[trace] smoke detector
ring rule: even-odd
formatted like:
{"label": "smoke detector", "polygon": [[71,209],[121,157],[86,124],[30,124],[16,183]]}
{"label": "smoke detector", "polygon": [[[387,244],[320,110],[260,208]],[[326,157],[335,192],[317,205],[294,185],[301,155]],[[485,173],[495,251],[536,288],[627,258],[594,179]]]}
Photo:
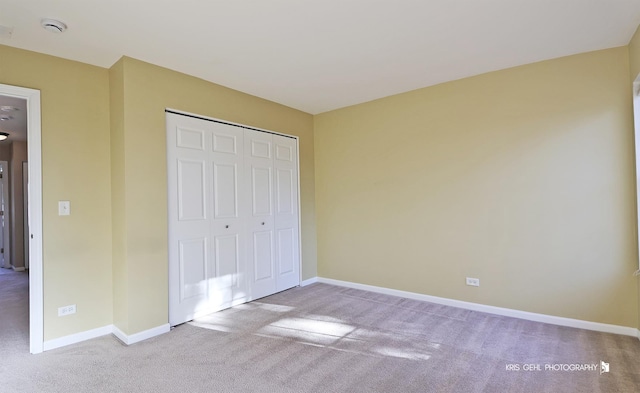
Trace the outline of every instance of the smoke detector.
{"label": "smoke detector", "polygon": [[13,29],[13,27],[9,27],[0,25],[0,38],[10,39],[12,35]]}
{"label": "smoke detector", "polygon": [[42,27],[46,30],[53,33],[62,33],[67,30],[67,25],[64,23],[60,21],[52,19],[42,19],[41,24]]}

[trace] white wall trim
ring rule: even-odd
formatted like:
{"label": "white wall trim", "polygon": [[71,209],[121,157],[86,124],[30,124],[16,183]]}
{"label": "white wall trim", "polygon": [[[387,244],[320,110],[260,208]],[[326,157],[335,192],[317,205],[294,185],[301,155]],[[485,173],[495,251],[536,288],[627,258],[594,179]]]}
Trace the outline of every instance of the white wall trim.
{"label": "white wall trim", "polygon": [[313,284],[318,282],[318,277],[314,277],[303,281],[301,281],[300,286],[303,287]]}
{"label": "white wall trim", "polygon": [[40,91],[29,89],[28,108],[28,118],[27,147],[29,179],[28,190],[29,205],[28,203],[29,229],[31,237],[29,244],[30,266],[29,294],[30,314],[30,353],[37,353],[43,351],[44,333],[44,304],[43,289],[44,285],[43,270],[43,225],[42,164],[41,115],[41,102]]}
{"label": "white wall trim", "polygon": [[113,330],[113,325],[108,325],[102,327],[82,332],[61,337],[56,339],[45,341],[43,346],[44,351],[50,350],[77,343],[106,335],[111,334]]}
{"label": "white wall trim", "polygon": [[[4,258],[3,265],[4,268],[12,268],[11,264],[10,229],[10,214],[4,214],[4,229],[3,234]],[[3,184],[3,188],[2,197],[5,202],[6,207],[9,207],[9,183],[8,178],[9,168],[8,161],[0,161],[0,165],[2,166],[4,175],[1,181]]]}
{"label": "white wall trim", "polygon": [[410,292],[344,281],[318,277],[316,282],[374,292],[389,295],[424,301],[465,309],[498,315],[551,324],[609,333],[638,337],[640,338],[640,332],[636,328],[607,324],[567,318],[535,313],[468,302]]}
{"label": "white wall trim", "polygon": [[[640,113],[640,73],[632,84],[632,98],[634,117],[635,155],[636,174],[640,174],[640,116],[638,116]],[[636,181],[636,228],[640,229],[640,181]],[[640,253],[640,232],[636,231],[639,238],[638,247]],[[638,264],[638,269],[636,273],[640,272],[640,258]]]}
{"label": "white wall trim", "polygon": [[22,272],[26,270],[26,268],[24,267],[18,267],[12,266],[12,269],[17,272]]}
{"label": "white wall trim", "polygon": [[131,335],[127,335],[114,325],[113,328],[113,334],[122,342],[127,345],[131,345],[138,342],[169,332],[170,330],[170,326],[167,322],[167,324],[162,325],[137,333]]}
{"label": "white wall trim", "polygon": [[113,328],[112,334],[116,337],[123,343],[127,345],[129,345],[128,342],[129,340],[128,335],[127,335],[114,325]]}
{"label": "white wall trim", "polygon": [[127,335],[114,325],[109,325],[94,329],[66,336],[51,340],[45,341],[43,346],[43,350],[46,351],[59,348],[106,335],[112,334],[125,344],[129,345],[169,332],[170,330],[169,323],[131,335]]}
{"label": "white wall trim", "polygon": [[41,113],[41,96],[39,90],[9,85],[0,84],[0,94],[20,98],[27,100],[27,134],[28,164],[30,177],[29,186],[29,226],[32,239],[29,243],[30,264],[29,285],[29,330],[30,352],[35,354],[43,351],[44,344],[43,299],[43,247],[42,240],[43,236],[42,223],[42,178]]}

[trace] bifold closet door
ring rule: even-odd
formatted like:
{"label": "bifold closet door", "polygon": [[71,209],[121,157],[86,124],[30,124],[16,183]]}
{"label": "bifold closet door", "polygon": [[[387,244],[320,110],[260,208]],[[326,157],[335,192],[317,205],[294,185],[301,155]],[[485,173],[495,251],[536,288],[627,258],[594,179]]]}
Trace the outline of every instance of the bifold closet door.
{"label": "bifold closet door", "polygon": [[168,179],[169,185],[168,202],[169,236],[169,319],[172,326],[205,314],[245,302],[249,298],[243,264],[245,259],[244,230],[242,219],[242,203],[243,183],[240,179],[243,173],[243,131],[236,127],[168,113],[167,120]]}
{"label": "bifold closet door", "polygon": [[189,116],[167,113],[168,205],[169,249],[169,317],[172,326],[185,322],[197,317],[296,286],[300,282],[297,139]]}
{"label": "bifold closet door", "polygon": [[252,299],[260,298],[299,285],[300,279],[299,267],[298,212],[298,184],[296,140],[292,138],[249,130],[245,130],[245,167],[248,192],[249,217],[247,221],[248,234],[247,251],[250,268],[249,274]]}

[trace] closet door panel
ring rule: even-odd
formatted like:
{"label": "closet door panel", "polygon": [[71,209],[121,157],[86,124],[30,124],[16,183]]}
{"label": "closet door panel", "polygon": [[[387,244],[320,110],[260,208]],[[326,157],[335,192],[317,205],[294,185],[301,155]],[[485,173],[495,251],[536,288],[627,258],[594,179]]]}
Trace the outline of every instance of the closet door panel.
{"label": "closet door panel", "polygon": [[277,229],[277,246],[278,268],[278,273],[280,276],[284,276],[295,273],[295,263],[297,259],[295,256],[296,247],[294,245],[296,239],[293,228]]}
{"label": "closet door panel", "polygon": [[258,164],[251,167],[251,197],[252,217],[257,218],[262,217],[267,218],[271,218],[273,214],[272,209],[272,168]]}
{"label": "closet door panel", "polygon": [[180,271],[179,290],[180,302],[184,302],[190,299],[206,299],[208,291],[206,283],[208,275],[207,250],[207,239],[203,237],[193,239],[179,240],[179,267]]}
{"label": "closet door panel", "polygon": [[208,146],[211,142],[207,125],[192,119],[177,118],[167,116],[167,164],[168,178],[171,183],[168,195],[169,244],[169,297],[170,309],[169,318],[172,326],[192,319],[198,312],[207,312],[210,296],[209,280],[214,269],[211,256],[210,212],[211,187],[208,160]]}
{"label": "closet door panel", "polygon": [[242,195],[245,188],[242,181],[244,174],[243,140],[244,136],[243,130],[230,125],[211,122],[212,146],[211,155],[213,194],[212,202],[213,206],[213,213],[211,223],[211,232],[214,239],[214,250],[213,254],[215,269],[214,279],[211,283],[211,302],[220,309],[229,307],[249,300],[245,270],[245,242],[244,216],[246,216]]}
{"label": "closet door panel", "polygon": [[239,177],[238,168],[236,163],[213,163],[214,186],[214,219],[231,219],[239,217],[239,206],[240,199],[238,195],[238,184]]}
{"label": "closet door panel", "polygon": [[276,257],[277,265],[276,270],[277,292],[299,285],[300,281],[299,260],[299,241],[298,237],[299,229],[298,204],[297,143],[295,139],[282,136],[273,135],[275,154],[274,164],[275,178],[275,207],[274,226],[276,234]]}
{"label": "closet door panel", "polygon": [[237,234],[218,236],[214,238],[215,245],[216,277],[213,283],[215,291],[221,292],[221,298],[225,301],[232,301],[234,297],[233,295],[234,289],[239,288],[239,277],[241,273],[241,265],[239,249],[240,240]]}
{"label": "closet door panel", "polygon": [[206,160],[199,160],[177,159],[177,166],[178,196],[178,217],[180,221],[191,220],[206,220],[206,208],[205,204],[207,199],[205,175]]}
{"label": "closet door panel", "polygon": [[254,279],[255,282],[260,282],[266,280],[272,280],[274,277],[272,255],[273,257],[273,251],[272,247],[273,243],[272,235],[272,231],[254,231],[253,238],[253,257]]}
{"label": "closet door panel", "polygon": [[245,130],[245,161],[246,181],[248,189],[247,198],[250,211],[246,221],[247,225],[247,236],[251,241],[247,248],[248,258],[252,263],[253,267],[249,272],[250,276],[251,298],[255,299],[270,295],[276,292],[276,272],[274,238],[274,214],[273,157],[274,153],[273,142],[271,134],[250,130]]}

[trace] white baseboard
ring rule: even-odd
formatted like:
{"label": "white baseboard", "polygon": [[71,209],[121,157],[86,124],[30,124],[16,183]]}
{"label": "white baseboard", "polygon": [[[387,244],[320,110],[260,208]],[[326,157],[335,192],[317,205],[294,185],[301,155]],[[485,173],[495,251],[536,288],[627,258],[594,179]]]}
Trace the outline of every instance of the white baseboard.
{"label": "white baseboard", "polygon": [[315,283],[318,282],[318,277],[314,277],[309,279],[301,281],[300,286],[302,287],[310,285]]}
{"label": "white baseboard", "polygon": [[138,342],[160,335],[166,333],[170,331],[170,326],[168,323],[166,324],[137,333],[131,335],[127,335],[114,325],[112,333],[122,342],[127,345],[131,345]]}
{"label": "white baseboard", "polygon": [[113,329],[113,325],[108,325],[102,327],[78,333],[69,335],[52,340],[44,341],[43,346],[43,350],[46,351],[77,343],[102,336],[107,335],[112,333]]}
{"label": "white baseboard", "polygon": [[535,313],[468,302],[410,292],[369,285],[318,277],[316,282],[363,290],[394,296],[424,301],[465,309],[498,315],[545,323],[582,329],[638,337],[640,340],[640,331],[636,328],[607,324],[567,318]]}
{"label": "white baseboard", "polygon": [[114,325],[110,325],[74,334],[51,340],[45,341],[43,345],[43,350],[46,351],[66,346],[106,335],[113,334],[127,346],[170,331],[170,327],[168,323],[142,332],[131,335],[127,335]]}
{"label": "white baseboard", "polygon": [[26,270],[26,268],[24,267],[17,267],[13,266],[12,269],[17,272],[22,272]]}
{"label": "white baseboard", "polygon": [[112,334],[122,342],[127,345],[129,345],[128,342],[129,340],[128,335],[127,335],[114,325],[112,330]]}

